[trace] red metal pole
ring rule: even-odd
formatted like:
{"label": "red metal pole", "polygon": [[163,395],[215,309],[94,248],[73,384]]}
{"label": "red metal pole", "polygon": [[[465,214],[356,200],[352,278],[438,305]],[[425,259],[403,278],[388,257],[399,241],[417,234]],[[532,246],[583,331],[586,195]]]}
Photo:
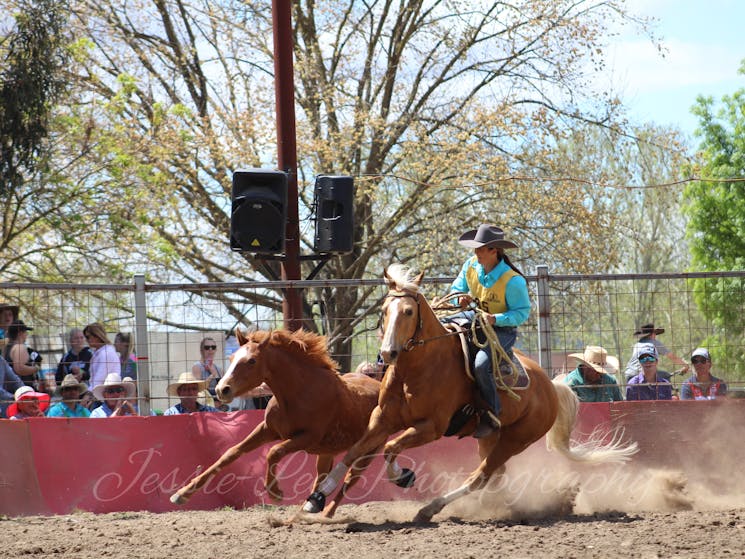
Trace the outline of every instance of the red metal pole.
{"label": "red metal pole", "polygon": [[[278,167],[289,174],[288,181],[287,216],[285,253],[286,257],[281,266],[283,280],[301,280],[301,272],[299,254],[299,226],[296,143],[292,25],[291,16],[292,0],[272,0],[274,52],[275,89],[278,153]],[[302,301],[300,291],[294,288],[285,290],[283,304],[284,326],[289,330],[299,330],[302,325]]]}

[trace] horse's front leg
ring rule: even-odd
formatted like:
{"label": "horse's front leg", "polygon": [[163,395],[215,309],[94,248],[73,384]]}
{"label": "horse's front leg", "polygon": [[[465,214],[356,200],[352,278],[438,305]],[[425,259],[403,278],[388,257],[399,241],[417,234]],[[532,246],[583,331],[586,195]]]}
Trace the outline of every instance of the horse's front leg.
{"label": "horse's front leg", "polygon": [[195,492],[201,488],[225,467],[233,462],[244,454],[253,450],[267,443],[278,439],[278,435],[267,426],[265,422],[261,422],[243,441],[225,451],[220,458],[202,473],[194,478],[188,483],[170,497],[170,501],[175,504],[185,504]]}
{"label": "horse's front leg", "polygon": [[[340,462],[334,467],[326,478],[319,484],[317,488],[308,498],[302,510],[313,513],[324,511],[324,516],[332,517],[341,500],[349,488],[358,480],[360,475],[369,464],[376,451],[380,448],[392,431],[381,419],[381,409],[377,406],[371,416],[367,431],[359,441],[353,445]],[[327,508],[326,499],[338,486],[343,477],[344,481],[341,489]],[[350,467],[354,468],[349,472]]]}
{"label": "horse's front leg", "polygon": [[439,438],[439,434],[434,423],[430,420],[421,420],[416,422],[414,426],[410,427],[404,431],[398,436],[388,442],[384,447],[384,454],[386,465],[387,478],[401,487],[412,487],[416,479],[415,473],[411,470],[407,468],[401,468],[397,461],[397,457],[406,449],[422,446]]}
{"label": "horse's front leg", "polygon": [[353,463],[347,474],[341,487],[334,497],[323,510],[323,517],[332,518],[341,502],[348,492],[357,482],[380,450],[380,446],[357,459]]}

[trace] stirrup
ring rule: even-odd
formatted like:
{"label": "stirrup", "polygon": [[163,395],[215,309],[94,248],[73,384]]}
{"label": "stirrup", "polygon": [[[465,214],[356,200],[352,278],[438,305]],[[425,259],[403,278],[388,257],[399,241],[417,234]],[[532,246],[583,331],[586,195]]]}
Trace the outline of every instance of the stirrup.
{"label": "stirrup", "polygon": [[492,434],[501,428],[501,423],[497,417],[492,411],[488,410],[481,414],[478,425],[472,435],[473,437],[477,439],[486,437]]}

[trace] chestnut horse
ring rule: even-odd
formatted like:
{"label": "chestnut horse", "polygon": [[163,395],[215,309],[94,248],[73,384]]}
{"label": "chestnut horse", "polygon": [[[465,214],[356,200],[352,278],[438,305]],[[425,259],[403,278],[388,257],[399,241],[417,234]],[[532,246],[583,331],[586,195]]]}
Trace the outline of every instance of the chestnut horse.
{"label": "chestnut horse", "polygon": [[[308,499],[303,508],[307,512],[324,512],[325,516],[332,517],[348,487],[364,466],[357,468],[357,461],[383,445],[388,478],[400,485],[409,486],[415,482],[414,472],[399,467],[395,458],[405,449],[424,445],[444,436],[454,415],[467,405],[476,403],[475,385],[466,374],[463,352],[458,336],[450,335],[418,289],[424,274],[415,275],[406,267],[394,263],[385,273],[389,291],[383,305],[381,355],[389,366],[383,381],[379,403],[373,412],[367,431]],[[415,522],[427,522],[450,502],[485,486],[494,473],[501,475],[508,460],[545,435],[547,445],[572,460],[591,463],[624,462],[638,450],[635,442],[624,446],[617,436],[605,443],[595,440],[572,447],[570,436],[579,409],[577,396],[566,384],[552,382],[537,363],[515,351],[530,379],[529,388],[519,391],[520,399],[510,398],[501,393],[501,428],[485,438],[477,439],[481,462],[461,487],[434,500],[419,510]],[[474,433],[476,424],[475,415],[456,434],[463,435]],[[326,497],[334,491],[346,472],[344,483],[332,502],[326,505]],[[400,431],[398,435],[387,442],[388,437]]]}
{"label": "chestnut horse", "polygon": [[378,400],[380,382],[365,376],[353,374],[339,375],[337,363],[328,355],[325,337],[306,331],[255,331],[246,337],[238,331],[237,337],[240,347],[233,356],[230,366],[216,387],[218,398],[223,402],[230,402],[234,398],[245,394],[264,383],[270,387],[274,395],[266,408],[264,419],[243,441],[230,448],[211,466],[171,496],[171,503],[182,504],[226,466],[244,454],[272,441],[281,441],[270,449],[267,455],[265,486],[271,498],[281,501],[283,494],[276,477],[277,464],[287,454],[302,450],[317,456],[317,475],[313,488],[330,471],[335,455],[347,450],[364,434],[370,415]]}

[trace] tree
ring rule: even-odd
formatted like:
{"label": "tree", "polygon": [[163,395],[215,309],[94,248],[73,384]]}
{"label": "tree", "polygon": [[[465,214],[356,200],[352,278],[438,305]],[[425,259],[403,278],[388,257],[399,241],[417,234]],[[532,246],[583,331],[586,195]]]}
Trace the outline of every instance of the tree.
{"label": "tree", "polygon": [[[712,97],[699,97],[693,110],[699,121],[697,136],[701,138],[699,149],[700,166],[689,168],[690,175],[703,177],[686,187],[684,194],[684,210],[688,218],[687,233],[691,254],[691,269],[696,271],[741,270],[745,267],[745,166],[745,89],[740,89],[731,95],[724,95],[718,107]],[[718,333],[707,341],[719,363],[733,373],[745,374],[741,343],[729,343],[741,339],[745,329],[745,320],[739,311],[745,301],[745,286],[741,278],[721,278],[693,281],[696,302],[703,315],[717,327]],[[745,75],[745,60],[740,68],[740,73]]]}
{"label": "tree", "polygon": [[15,16],[16,27],[0,41],[0,54],[3,60],[3,66],[0,72],[0,195],[21,186],[27,175],[33,173],[42,159],[45,142],[49,132],[50,113],[57,98],[64,88],[61,70],[65,64],[65,54],[60,41],[61,28],[64,23],[62,12],[62,3],[54,0],[21,1],[20,10]]}
{"label": "tree", "polygon": [[[591,91],[587,60],[602,69],[602,37],[611,22],[628,18],[619,1],[481,2],[452,0],[347,2],[307,0],[293,3],[301,217],[309,219],[313,176],[322,172],[356,176],[354,252],[331,259],[322,273],[337,278],[380,277],[382,268],[394,259],[415,264],[432,275],[454,274],[464,255],[453,241],[464,228],[480,221],[498,222],[524,240],[519,259],[528,264],[550,260],[565,272],[575,270],[577,253],[608,255],[610,237],[592,238],[583,185],[572,181],[551,182],[545,178],[562,175],[565,162],[550,155],[577,122],[623,130],[618,101]],[[62,129],[70,143],[84,146],[83,158],[99,191],[92,189],[83,203],[128,250],[104,250],[98,264],[113,267],[113,277],[138,265],[146,268],[150,280],[222,281],[265,276],[265,268],[247,255],[227,251],[228,201],[231,171],[245,167],[272,166],[274,158],[272,55],[269,1],[186,2],[182,0],[156,0],[134,4],[84,1],[72,5],[70,27],[77,63],[71,67],[76,99],[61,110]],[[360,316],[376,303],[366,299],[375,290],[339,293],[319,289],[315,296],[333,317],[357,317],[331,322],[329,334],[336,340],[349,339]],[[251,303],[279,309],[280,293],[269,292],[259,295],[245,294]],[[224,297],[227,311],[240,318],[243,310],[234,298]],[[312,247],[308,222],[303,222],[301,248]],[[347,353],[340,341],[336,353]]]}

